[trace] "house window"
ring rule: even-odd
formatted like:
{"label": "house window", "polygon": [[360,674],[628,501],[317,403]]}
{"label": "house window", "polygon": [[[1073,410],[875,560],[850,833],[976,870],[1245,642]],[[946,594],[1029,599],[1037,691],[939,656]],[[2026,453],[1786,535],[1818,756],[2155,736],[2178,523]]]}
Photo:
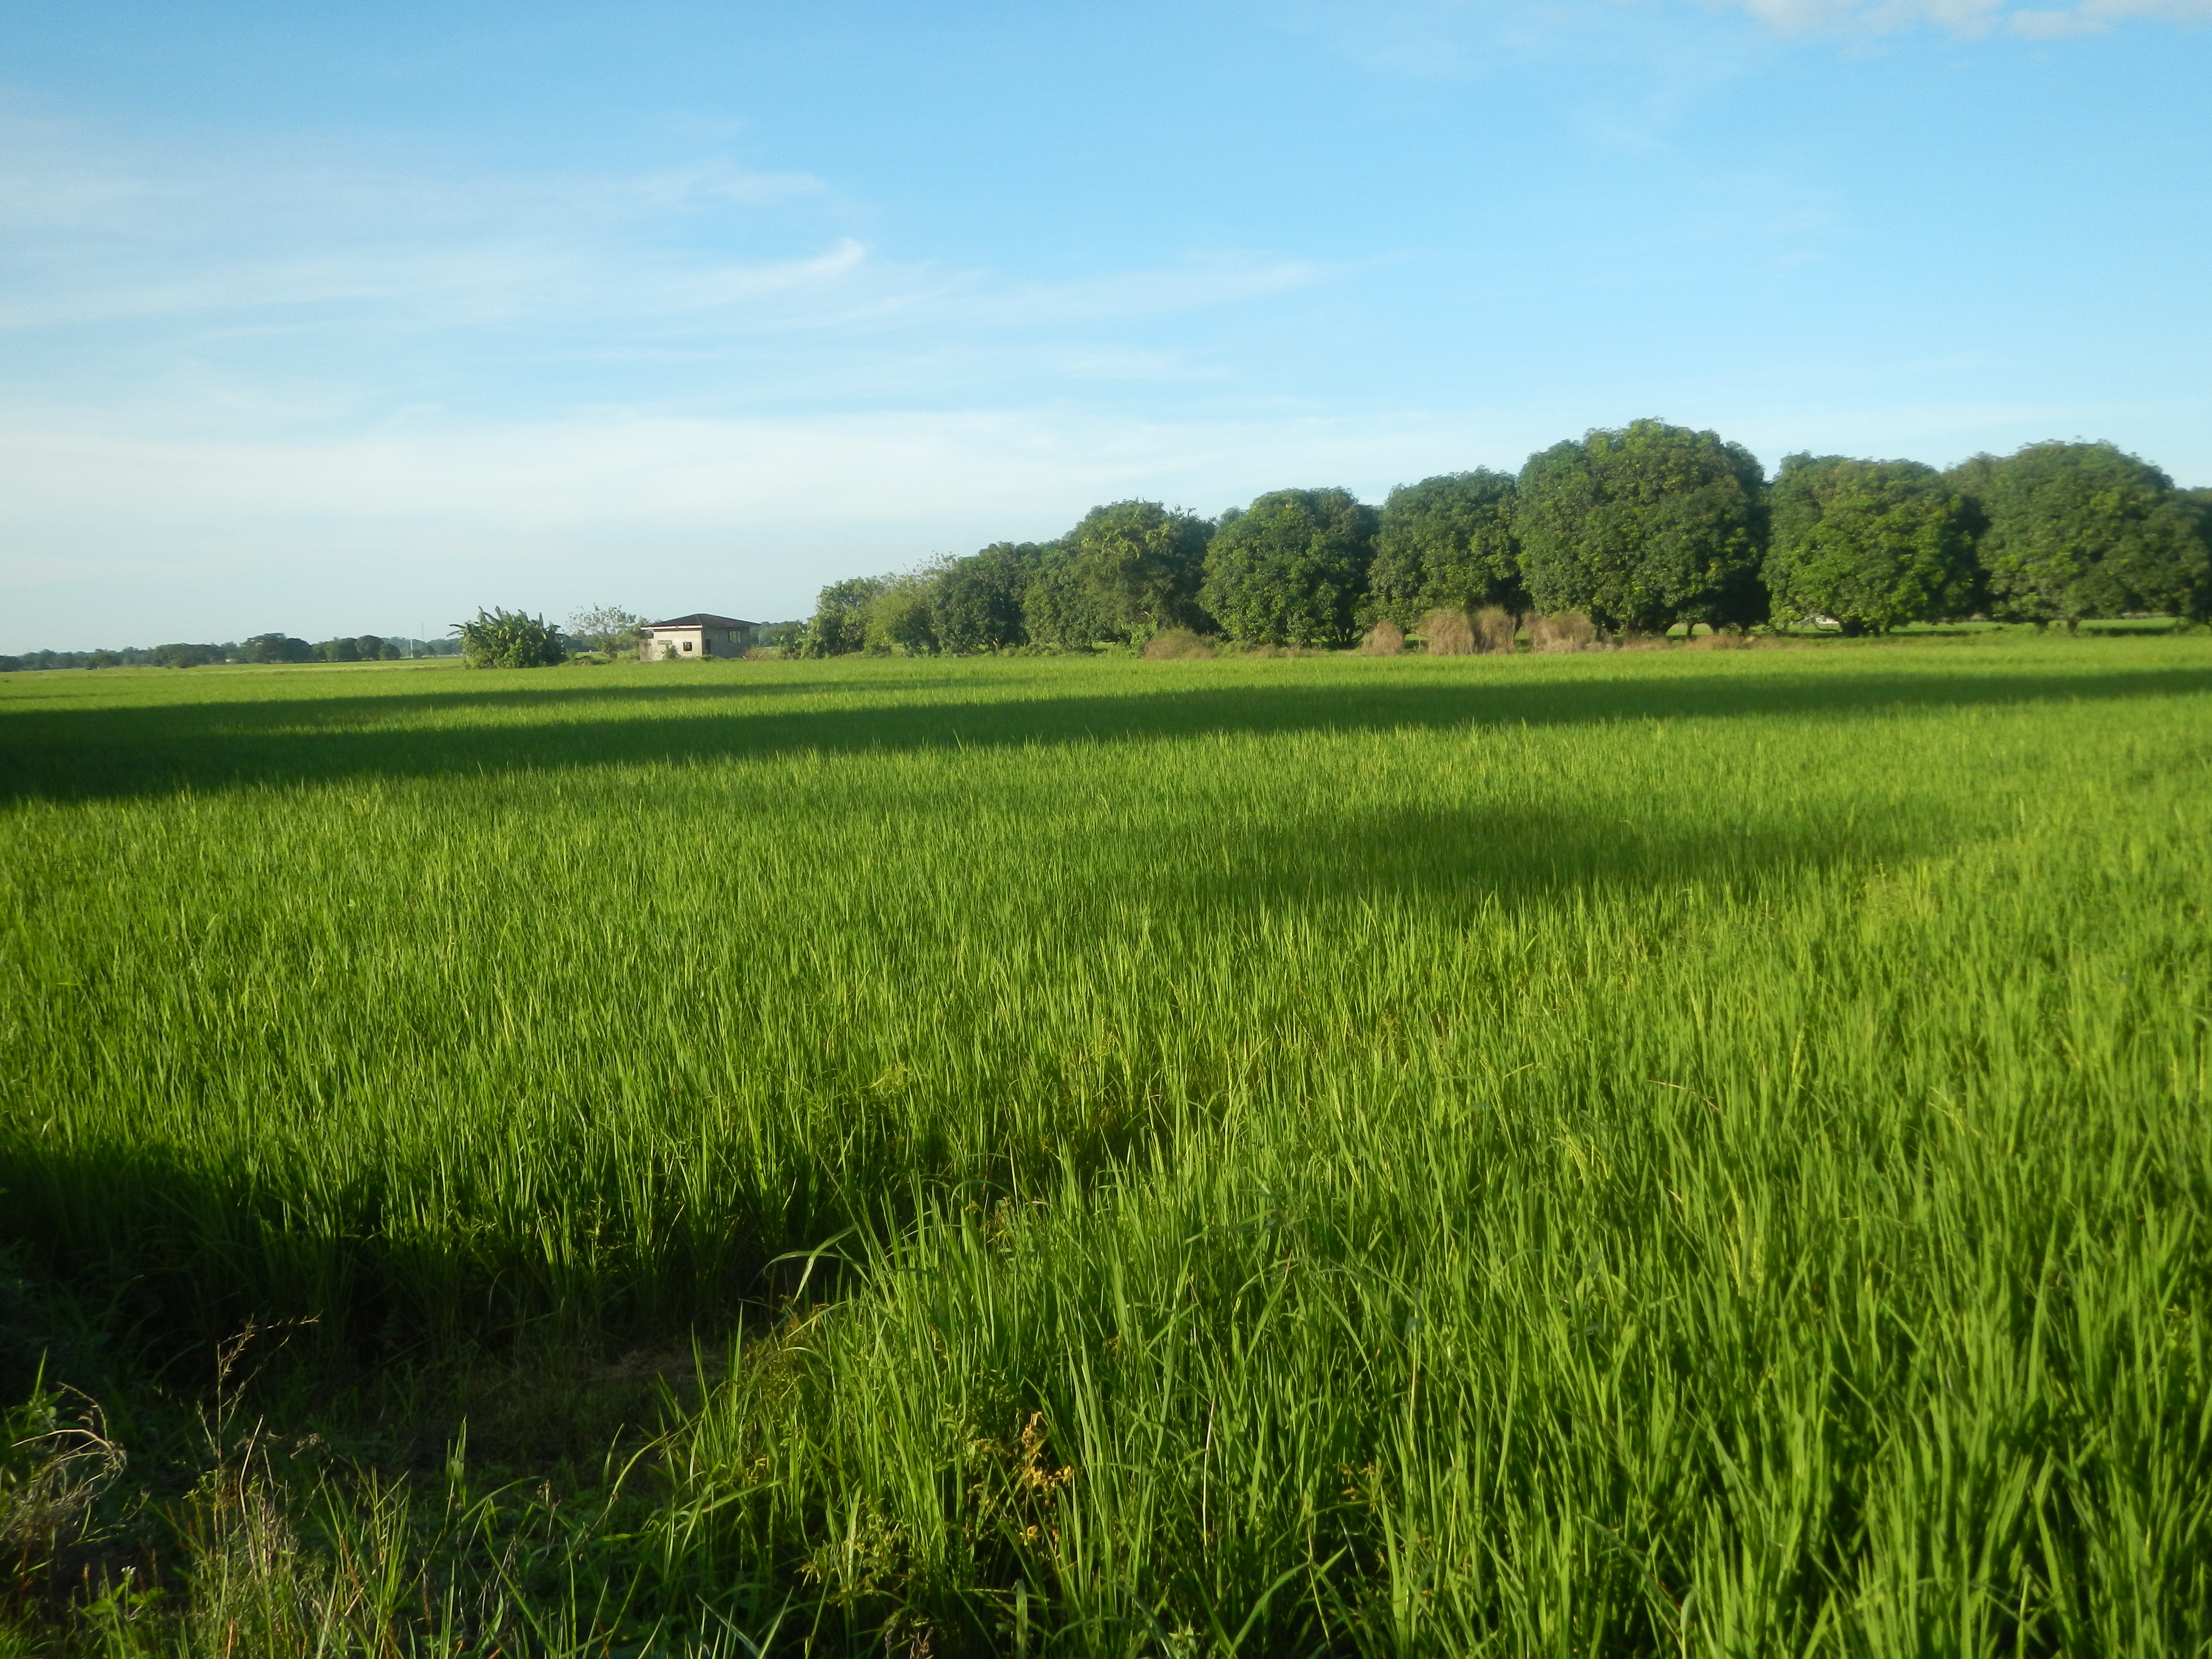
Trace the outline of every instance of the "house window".
{"label": "house window", "polygon": [[693,642],[686,639],[683,643],[682,649],[685,652],[690,652],[693,648]]}

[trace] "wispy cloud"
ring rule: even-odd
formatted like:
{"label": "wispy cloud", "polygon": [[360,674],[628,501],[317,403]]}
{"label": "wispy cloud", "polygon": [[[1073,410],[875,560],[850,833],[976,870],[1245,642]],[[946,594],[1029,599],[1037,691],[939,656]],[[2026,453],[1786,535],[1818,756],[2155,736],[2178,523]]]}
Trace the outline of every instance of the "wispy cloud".
{"label": "wispy cloud", "polygon": [[[1564,55],[1632,52],[1648,58],[1669,82],[1724,79],[1730,67],[1714,58],[1717,42],[1682,38],[1680,0],[1542,0],[1532,4],[1507,4],[1499,0],[1401,0],[1380,5],[1348,5],[1339,0],[1293,0],[1275,15],[1286,28],[1326,39],[1345,57],[1379,71],[1413,79],[1462,79],[1532,60],[1556,59]],[[1970,38],[2006,34],[2039,39],[2097,33],[2136,21],[2189,27],[2212,22],[2212,0],[2078,0],[2055,5],[2021,0],[1703,0],[1697,10],[1745,14],[1785,37],[1863,37],[1928,28]]]}
{"label": "wispy cloud", "polygon": [[2011,4],[2006,0],[1735,0],[1741,9],[1788,34],[1887,33],[1919,27],[1932,27],[1969,38],[2005,33],[2040,40],[2100,33],[2131,21],[2144,21],[2189,27],[2212,22],[2212,0],[2077,0],[2077,3],[2054,7]]}
{"label": "wispy cloud", "polygon": [[1163,266],[1079,273],[1064,279],[900,257],[866,236],[870,217],[811,175],[754,172],[722,159],[636,173],[468,176],[412,158],[273,159],[207,151],[154,155],[0,109],[0,327],[17,399],[39,401],[52,419],[96,418],[115,430],[224,431],[247,441],[298,425],[365,431],[426,409],[499,421],[600,409],[715,415],[891,404],[1014,404],[1162,385],[1221,386],[1225,374],[1206,336],[1178,320],[1226,315],[1335,280],[1339,271],[1267,251],[1196,251]]}

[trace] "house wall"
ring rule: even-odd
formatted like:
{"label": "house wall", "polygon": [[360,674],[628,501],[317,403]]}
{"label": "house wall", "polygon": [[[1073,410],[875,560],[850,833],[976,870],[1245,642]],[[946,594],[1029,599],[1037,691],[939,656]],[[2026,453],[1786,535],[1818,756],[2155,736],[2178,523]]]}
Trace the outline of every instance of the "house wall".
{"label": "house wall", "polygon": [[[745,647],[736,629],[690,628],[653,630],[652,639],[641,641],[640,652],[641,660],[663,660],[673,658],[696,660],[702,657],[725,659],[742,657]],[[692,647],[687,652],[683,647],[687,641]]]}

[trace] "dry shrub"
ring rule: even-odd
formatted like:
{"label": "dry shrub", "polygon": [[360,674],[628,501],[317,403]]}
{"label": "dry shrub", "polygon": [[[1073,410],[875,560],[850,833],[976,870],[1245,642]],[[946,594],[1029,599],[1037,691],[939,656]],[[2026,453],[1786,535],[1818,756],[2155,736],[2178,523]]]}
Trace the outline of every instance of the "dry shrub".
{"label": "dry shrub", "polygon": [[1405,643],[1405,632],[1394,623],[1385,619],[1376,623],[1367,631],[1358,649],[1360,654],[1380,656],[1395,656],[1403,653]]}
{"label": "dry shrub", "polygon": [[1669,641],[1665,635],[1635,635],[1620,641],[1619,648],[1626,651],[1656,651],[1669,649]]}
{"label": "dry shrub", "polygon": [[1596,641],[1596,629],[1589,617],[1579,612],[1549,615],[1531,613],[1526,624],[1533,651],[1540,653],[1571,653],[1592,648]]}
{"label": "dry shrub", "polygon": [[71,1389],[46,1389],[41,1377],[30,1401],[0,1412],[0,1546],[16,1547],[26,1562],[71,1540],[95,1499],[125,1468],[124,1453],[107,1436],[105,1419],[96,1403]]}
{"label": "dry shrub", "polygon": [[1154,660],[1208,659],[1216,655],[1212,647],[1194,631],[1182,628],[1163,629],[1146,641],[1142,653],[1145,659]]}
{"label": "dry shrub", "polygon": [[1474,628],[1465,611],[1446,610],[1432,613],[1423,623],[1423,635],[1428,654],[1453,655],[1474,653],[1478,648]]}
{"label": "dry shrub", "polygon": [[1475,648],[1480,652],[1510,653],[1516,649],[1517,619],[1502,606],[1492,605],[1482,608],[1474,617]]}
{"label": "dry shrub", "polygon": [[1716,629],[1702,636],[1692,636],[1686,641],[1688,648],[1705,650],[1736,650],[1751,648],[1753,641],[1749,636],[1733,630],[1723,631]]}

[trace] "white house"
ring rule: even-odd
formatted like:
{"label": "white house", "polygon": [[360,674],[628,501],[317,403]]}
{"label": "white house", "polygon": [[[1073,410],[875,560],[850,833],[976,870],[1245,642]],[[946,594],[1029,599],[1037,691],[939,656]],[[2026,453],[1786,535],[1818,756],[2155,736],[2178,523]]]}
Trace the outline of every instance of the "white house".
{"label": "white house", "polygon": [[642,626],[638,629],[640,660],[697,659],[703,657],[739,658],[752,642],[758,623],[708,613],[694,613]]}

